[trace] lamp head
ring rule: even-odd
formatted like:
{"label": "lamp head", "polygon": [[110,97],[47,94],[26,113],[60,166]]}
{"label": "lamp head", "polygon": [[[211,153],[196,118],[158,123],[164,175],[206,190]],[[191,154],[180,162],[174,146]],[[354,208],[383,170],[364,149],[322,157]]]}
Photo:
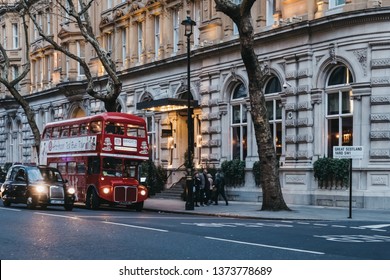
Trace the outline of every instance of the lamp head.
{"label": "lamp head", "polygon": [[193,31],[193,26],[197,25],[196,24],[191,18],[189,14],[191,13],[189,12],[191,11],[187,10],[187,18],[184,20],[183,20],[181,24],[185,26],[185,36],[189,37],[190,36],[192,35]]}

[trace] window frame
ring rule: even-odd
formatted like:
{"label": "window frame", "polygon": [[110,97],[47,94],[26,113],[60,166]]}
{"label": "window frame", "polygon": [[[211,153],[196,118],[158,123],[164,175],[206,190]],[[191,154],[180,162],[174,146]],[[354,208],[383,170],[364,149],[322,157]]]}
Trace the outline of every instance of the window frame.
{"label": "window frame", "polygon": [[[342,65],[333,68],[328,74],[325,91],[325,102],[326,134],[326,146],[325,150],[328,157],[333,157],[333,146],[353,146],[353,124],[354,120],[353,116],[354,112],[353,100],[352,97],[353,93],[351,88],[350,83],[354,81],[351,71],[346,65]],[[337,69],[339,67],[345,67],[346,73],[345,71],[346,77],[345,76],[346,83],[339,84],[335,84],[330,79],[332,75]],[[331,106],[330,101],[336,102],[335,106]],[[346,99],[348,103],[348,106],[344,106]],[[347,94],[349,98],[345,99],[345,94]],[[337,131],[333,128],[337,125]],[[336,98],[329,99],[331,96]]]}
{"label": "window frame", "polygon": [[[247,158],[248,154],[248,114],[249,112],[247,108],[246,103],[248,96],[248,92],[247,88],[244,83],[240,82],[233,87],[231,94],[230,107],[230,118],[229,122],[230,126],[231,156],[231,159],[238,159],[243,161]],[[246,96],[239,96],[235,97],[235,93],[239,91],[242,86],[245,88]],[[234,139],[238,137],[240,139]],[[238,114],[235,115],[236,111]]]}

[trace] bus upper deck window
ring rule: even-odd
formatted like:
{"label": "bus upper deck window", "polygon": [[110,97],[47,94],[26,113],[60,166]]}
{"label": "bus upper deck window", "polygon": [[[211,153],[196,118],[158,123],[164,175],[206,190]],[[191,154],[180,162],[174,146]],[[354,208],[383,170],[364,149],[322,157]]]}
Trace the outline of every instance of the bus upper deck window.
{"label": "bus upper deck window", "polygon": [[119,123],[107,122],[105,128],[105,133],[110,134],[123,135],[124,133],[124,125]]}
{"label": "bus upper deck window", "polygon": [[90,129],[91,133],[96,134],[100,134],[102,129],[101,122],[99,121],[93,121],[95,122],[91,122],[90,127]]}
{"label": "bus upper deck window", "polygon": [[60,128],[58,127],[54,127],[53,130],[52,134],[52,138],[58,138],[60,135]]}
{"label": "bus upper deck window", "polygon": [[80,127],[80,135],[87,135],[88,133],[88,128],[87,124],[81,124]]}
{"label": "bus upper deck window", "polygon": [[69,126],[65,126],[64,128],[63,126],[61,133],[61,137],[68,137],[69,135]]}
{"label": "bus upper deck window", "polygon": [[138,131],[138,137],[142,137],[142,138],[146,137],[145,129],[141,128],[139,128]]}
{"label": "bus upper deck window", "polygon": [[127,128],[127,136],[136,137],[137,137],[138,133],[137,131],[138,129],[137,127],[131,126],[129,125]]}
{"label": "bus upper deck window", "polygon": [[77,136],[79,132],[79,125],[76,124],[72,126],[71,129],[71,136]]}
{"label": "bus upper deck window", "polygon": [[51,137],[52,129],[51,127],[50,127],[46,129],[44,135],[44,139],[47,139]]}

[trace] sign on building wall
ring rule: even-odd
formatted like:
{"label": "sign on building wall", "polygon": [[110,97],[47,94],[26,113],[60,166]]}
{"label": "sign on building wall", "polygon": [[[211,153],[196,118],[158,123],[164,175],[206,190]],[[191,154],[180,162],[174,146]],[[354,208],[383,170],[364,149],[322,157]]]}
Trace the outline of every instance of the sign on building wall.
{"label": "sign on building wall", "polygon": [[362,159],[363,157],[363,146],[334,146],[333,149],[333,158],[346,159]]}

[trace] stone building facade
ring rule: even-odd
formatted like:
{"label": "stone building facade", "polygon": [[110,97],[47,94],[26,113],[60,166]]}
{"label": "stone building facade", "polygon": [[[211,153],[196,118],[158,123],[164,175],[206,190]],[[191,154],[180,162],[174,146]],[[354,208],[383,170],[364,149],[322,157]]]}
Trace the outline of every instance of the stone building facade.
{"label": "stone building facade", "polygon": [[[269,76],[264,88],[269,118],[275,141],[275,147],[280,160],[280,174],[283,194],[287,203],[339,206],[347,206],[349,198],[348,188],[320,188],[313,174],[313,165],[319,158],[333,157],[333,146],[364,146],[364,158],[353,160],[353,207],[390,208],[390,115],[388,111],[390,103],[390,26],[390,0],[375,1],[351,0],[257,0],[252,9],[258,59]],[[148,120],[151,157],[156,164],[161,164],[169,174],[168,188],[183,177],[187,137],[187,113],[183,108],[173,107],[168,100],[187,99],[187,64],[186,39],[181,21],[185,19],[188,11],[196,24],[191,40],[191,96],[199,105],[194,110],[195,166],[199,168],[207,166],[218,167],[223,161],[237,158],[245,161],[246,171],[245,185],[228,189],[230,199],[261,200],[261,189],[255,185],[251,168],[258,159],[252,123],[250,118],[247,77],[241,57],[237,29],[229,18],[216,11],[212,0],[176,1],[140,0],[130,1],[108,0],[92,6],[93,22],[101,44],[114,58],[124,87],[118,101],[118,108],[123,112],[144,116]],[[30,49],[31,73],[18,86],[36,113],[36,120],[41,129],[48,122],[103,112],[103,104],[83,93],[85,86],[82,68],[42,40],[30,24]],[[0,163],[20,161],[36,161],[36,154],[32,147],[32,137],[23,112],[2,84],[0,88]],[[55,1],[44,1],[36,17],[48,33],[74,53],[85,58],[96,78],[96,88],[104,91],[106,76],[93,50],[85,42],[73,23],[56,11]],[[0,39],[12,61],[13,74],[18,73],[26,60],[24,56],[25,47],[19,16],[0,9]],[[154,104],[165,103],[166,107],[139,109],[139,104]]]}

